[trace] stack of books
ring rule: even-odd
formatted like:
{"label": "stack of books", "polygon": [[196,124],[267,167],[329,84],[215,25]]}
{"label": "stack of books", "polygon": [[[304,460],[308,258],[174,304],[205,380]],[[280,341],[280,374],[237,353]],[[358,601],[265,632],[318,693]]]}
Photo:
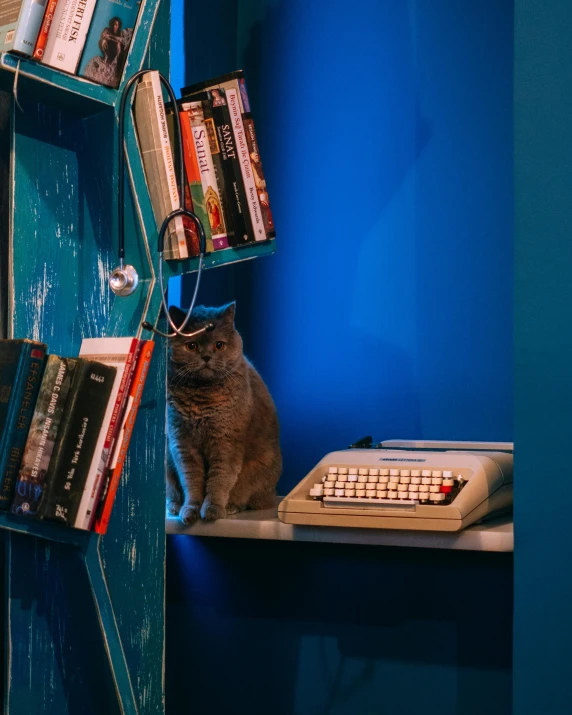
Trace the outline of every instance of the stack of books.
{"label": "stack of books", "polygon": [[81,529],[106,532],[155,343],[133,338],[92,338],[83,340],[78,358],[47,355],[47,345],[33,340],[0,340],[0,509],[24,516],[50,520]]}
{"label": "stack of books", "polygon": [[32,58],[42,63],[69,73],[78,75],[107,86],[117,88],[120,83],[138,15],[141,0],[0,0],[0,51],[12,51]]}
{"label": "stack of books", "polygon": [[[273,239],[276,235],[258,144],[243,72],[239,70],[181,90],[182,97],[177,106],[181,125],[185,170],[185,207],[193,211],[201,221],[206,235],[207,252],[239,247]],[[156,223],[159,228],[165,217],[180,205],[174,156],[174,107],[164,105],[162,89],[158,72],[150,70],[137,84],[134,115],[140,150]],[[179,260],[198,255],[199,251],[198,235],[193,221],[178,216],[171,223],[165,242],[164,257],[168,260]]]}

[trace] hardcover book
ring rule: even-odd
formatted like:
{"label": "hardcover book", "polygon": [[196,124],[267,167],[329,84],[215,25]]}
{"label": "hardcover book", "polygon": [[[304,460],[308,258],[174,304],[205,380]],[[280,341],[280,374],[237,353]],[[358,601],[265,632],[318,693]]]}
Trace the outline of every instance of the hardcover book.
{"label": "hardcover book", "polygon": [[76,73],[94,10],[96,0],[60,0],[57,5],[44,52],[41,62],[58,69],[72,74]]}
{"label": "hardcover book", "polygon": [[[137,85],[135,103],[135,121],[138,140],[155,220],[159,230],[165,217],[179,206],[179,194],[167,125],[165,108],[158,71],[151,71],[144,75]],[[177,260],[189,257],[182,217],[177,215],[171,222],[165,239],[164,256],[167,260]]]}
{"label": "hardcover book", "polygon": [[14,51],[28,56],[32,56],[37,38],[46,8],[46,0],[0,0],[0,51]]}
{"label": "hardcover book", "polygon": [[93,361],[78,358],[68,401],[46,477],[46,485],[39,509],[40,515],[44,518],[73,526],[76,518],[80,502],[113,384],[116,369]]}
{"label": "hardcover book", "polygon": [[121,426],[108,468],[106,487],[99,502],[99,506],[96,516],[94,530],[100,534],[105,534],[107,530],[109,521],[119,484],[121,475],[133,430],[137,413],[140,405],[144,387],[148,373],[154,347],[154,341],[145,341],[141,348],[130,386],[128,398]]}
{"label": "hardcover book", "polygon": [[76,359],[66,358],[52,355],[47,358],[46,365],[21,463],[11,508],[12,513],[30,516],[36,516],[43,491],[47,472],[59,428],[64,411],[76,363]]}
{"label": "hardcover book", "polygon": [[108,403],[83,491],[74,526],[78,528],[90,530],[103,486],[105,473],[116,432],[120,424],[127,397],[127,391],[131,378],[139,342],[138,338],[126,338],[89,338],[82,341],[79,356],[85,359],[95,360],[100,363],[115,367],[116,372]]}
{"label": "hardcover book", "polygon": [[189,113],[193,140],[200,173],[207,214],[210,226],[214,250],[228,248],[229,244],[227,233],[227,217],[224,211],[216,175],[203,109],[203,103],[199,101],[192,101],[187,104],[183,103],[180,107]]}
{"label": "hardcover book", "polygon": [[27,340],[0,340],[0,509],[9,510],[12,499],[13,492],[25,445],[45,363],[46,345],[35,341]]}
{"label": "hardcover book", "polygon": [[253,120],[243,70],[239,70],[183,88],[181,92],[183,97],[188,97],[208,89],[220,87],[228,91],[234,89],[237,93],[238,103],[242,116],[243,125],[245,130],[254,181],[258,197],[267,238],[272,238],[276,236],[275,228],[269,201],[265,178]]}
{"label": "hardcover book", "polygon": [[97,83],[115,88],[119,87],[134,32],[135,25],[141,4],[140,0],[98,0],[87,37],[84,51],[81,58],[78,74]]}

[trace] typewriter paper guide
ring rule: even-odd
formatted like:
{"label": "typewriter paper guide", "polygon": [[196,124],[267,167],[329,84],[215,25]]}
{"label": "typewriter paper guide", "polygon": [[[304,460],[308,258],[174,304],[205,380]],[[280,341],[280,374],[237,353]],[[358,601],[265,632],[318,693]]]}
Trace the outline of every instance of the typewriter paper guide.
{"label": "typewriter paper guide", "polygon": [[[353,449],[329,453],[316,466],[280,503],[278,513],[279,519],[285,523],[311,525],[444,531],[459,530],[477,521],[509,510],[512,504],[512,455],[502,452],[406,451],[394,450]],[[334,507],[325,506],[323,502],[310,496],[310,489],[321,482],[330,467],[370,468],[451,470],[456,477],[463,476],[465,484],[449,505],[412,503],[395,500],[390,503],[377,504],[364,499],[363,506],[338,504]]]}

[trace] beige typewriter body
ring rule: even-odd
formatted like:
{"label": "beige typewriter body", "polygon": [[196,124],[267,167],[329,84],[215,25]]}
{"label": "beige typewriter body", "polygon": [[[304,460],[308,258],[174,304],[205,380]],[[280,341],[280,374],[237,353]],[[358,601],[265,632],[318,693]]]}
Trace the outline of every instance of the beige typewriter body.
{"label": "beige typewriter body", "polygon": [[[280,503],[278,513],[280,520],[291,524],[417,530],[456,531],[476,522],[510,510],[513,498],[512,480],[513,468],[513,454],[494,450],[495,443],[486,443],[487,451],[471,450],[471,443],[459,443],[460,449],[455,449],[455,443],[422,443],[427,449],[404,450],[384,447],[417,445],[413,443],[392,441],[383,443],[384,449],[351,449],[329,453],[314,468]],[[337,468],[344,477],[348,472],[359,473],[367,491],[353,489],[361,484],[347,482],[337,483],[336,496],[331,494],[332,489],[323,489],[327,479],[340,478],[327,476]],[[443,497],[431,495],[436,499],[446,499],[449,504],[418,498],[431,487],[449,492]],[[382,484],[377,473],[392,472],[393,484]],[[497,449],[511,449],[512,445],[505,443],[498,445]],[[410,476],[430,473],[438,477]],[[451,484],[455,487],[442,487],[442,483]],[[385,494],[399,494],[390,499]],[[389,486],[395,487],[395,491],[386,491]],[[410,487],[412,478],[416,485]],[[406,491],[418,487],[415,492]],[[350,489],[343,489],[348,484]]]}

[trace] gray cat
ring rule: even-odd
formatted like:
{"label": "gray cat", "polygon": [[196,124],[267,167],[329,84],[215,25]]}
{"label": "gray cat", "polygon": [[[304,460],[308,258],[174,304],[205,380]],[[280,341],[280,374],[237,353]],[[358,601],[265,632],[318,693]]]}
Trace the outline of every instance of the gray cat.
{"label": "gray cat", "polygon": [[[235,303],[219,308],[196,307],[184,332],[191,332],[212,321],[216,329],[193,338],[178,338],[170,340],[168,372],[168,442],[169,446],[167,480],[168,511],[186,524],[194,523],[200,517],[208,521],[218,519],[247,508],[256,509],[270,508],[275,502],[275,490],[282,468],[277,414],[272,398],[259,374],[243,355],[241,338],[234,326]],[[171,314],[176,324],[182,324],[184,312],[171,308]]]}

